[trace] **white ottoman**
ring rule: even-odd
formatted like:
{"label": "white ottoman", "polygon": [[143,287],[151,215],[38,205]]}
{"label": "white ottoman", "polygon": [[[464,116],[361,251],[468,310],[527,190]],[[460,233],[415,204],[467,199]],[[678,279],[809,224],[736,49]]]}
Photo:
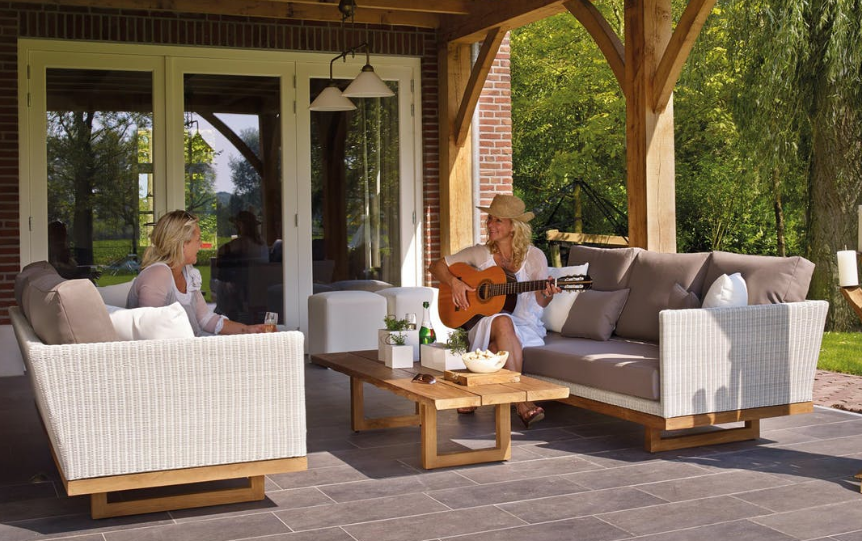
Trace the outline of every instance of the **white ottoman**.
{"label": "white ottoman", "polygon": [[377,330],[384,327],[383,320],[387,311],[385,298],[375,293],[366,291],[331,291],[311,295],[308,299],[309,325],[308,329],[310,354],[365,350],[376,350],[378,346]]}
{"label": "white ottoman", "polygon": [[445,327],[439,319],[437,308],[438,288],[418,286],[414,287],[395,287],[378,290],[376,293],[386,298],[388,314],[392,314],[399,318],[404,318],[406,313],[417,313],[417,325],[421,325],[424,310],[422,305],[424,301],[430,303],[431,322],[435,332],[438,342],[445,342],[452,329]]}

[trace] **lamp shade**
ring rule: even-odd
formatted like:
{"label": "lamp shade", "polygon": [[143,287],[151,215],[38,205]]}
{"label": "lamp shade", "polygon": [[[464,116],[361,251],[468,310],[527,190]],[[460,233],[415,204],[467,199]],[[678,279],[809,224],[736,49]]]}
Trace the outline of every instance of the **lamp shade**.
{"label": "lamp shade", "polygon": [[377,76],[370,64],[366,64],[362,69],[361,73],[357,76],[343,92],[342,95],[349,98],[363,98],[386,97],[394,96],[394,92]]}
{"label": "lamp shade", "polygon": [[331,82],[316,98],[309,106],[309,110],[314,111],[347,111],[356,109],[355,104],[345,97],[334,82]]}

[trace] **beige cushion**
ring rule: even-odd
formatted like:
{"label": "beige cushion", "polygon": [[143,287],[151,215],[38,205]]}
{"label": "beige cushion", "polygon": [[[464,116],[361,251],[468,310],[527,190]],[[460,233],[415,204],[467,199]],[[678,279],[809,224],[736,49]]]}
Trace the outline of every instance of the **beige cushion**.
{"label": "beige cushion", "polygon": [[561,334],[566,337],[588,338],[595,340],[606,341],[614,331],[617,321],[629,295],[629,288],[615,291],[601,291],[589,290],[579,293],[575,300],[568,318],[562,328]]}
{"label": "beige cushion", "polygon": [[702,290],[709,253],[681,254],[644,251],[639,251],[631,268],[629,280],[630,295],[617,324],[616,334],[622,337],[640,340],[659,341],[659,311],[672,308],[671,297],[677,284],[689,291],[698,292]]}
{"label": "beige cushion", "polygon": [[739,271],[747,284],[749,305],[804,301],[806,297],[814,269],[814,264],[806,259],[798,256],[788,257],[781,257],[737,254],[717,251],[712,253],[708,264],[705,285],[709,286],[722,274],[731,274]]}
{"label": "beige cushion", "polygon": [[27,265],[22,270],[15,278],[14,292],[16,304],[23,309],[24,305],[23,295],[26,287],[31,279],[48,274],[58,275],[57,270],[46,261],[39,261]]}
{"label": "beige cushion", "polygon": [[[549,304],[544,309],[542,315],[542,320],[546,329],[556,332],[560,332],[570,312],[572,306],[579,292],[577,291],[564,291],[555,295]],[[588,264],[569,267],[549,267],[549,276],[557,279],[566,276],[586,275],[588,271]]]}
{"label": "beige cushion", "polygon": [[108,306],[109,316],[119,340],[123,341],[180,338],[193,338],[195,335],[187,313],[179,301],[170,305],[159,307],[141,307],[133,309],[125,309],[114,306]]}
{"label": "beige cushion", "polygon": [[630,268],[637,254],[642,250],[638,248],[619,248],[615,249],[599,248],[576,245],[570,248],[568,260],[568,265],[580,265],[585,263],[589,264],[589,272],[593,281],[592,289],[602,291],[613,291],[628,287],[629,273]]}
{"label": "beige cushion", "polygon": [[86,279],[68,280],[58,282],[50,274],[31,281],[25,295],[25,302],[29,310],[29,320],[36,333],[43,342],[50,345],[117,341],[117,337],[104,303],[92,282]]}
{"label": "beige cushion", "polygon": [[624,340],[618,338],[602,341],[562,337],[555,333],[548,333],[544,346],[525,348],[523,370],[525,374],[549,377],[573,383],[658,401],[660,392],[659,348],[656,344]]}

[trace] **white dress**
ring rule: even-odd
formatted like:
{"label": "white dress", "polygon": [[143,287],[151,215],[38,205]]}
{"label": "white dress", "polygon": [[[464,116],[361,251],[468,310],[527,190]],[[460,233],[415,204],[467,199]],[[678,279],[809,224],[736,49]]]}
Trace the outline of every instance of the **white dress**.
{"label": "white dress", "polygon": [[[470,346],[471,350],[480,349],[487,349],[490,341],[491,322],[497,317],[510,317],[522,347],[532,347],[544,345],[546,330],[541,319],[543,309],[536,300],[535,292],[526,292],[518,294],[515,308],[511,314],[502,313],[482,318],[469,332]],[[514,275],[518,282],[548,279],[548,267],[546,257],[542,251],[531,244],[521,267]],[[487,246],[481,244],[466,248],[456,254],[444,257],[448,266],[459,262],[468,264],[481,271],[496,265],[494,258]]]}

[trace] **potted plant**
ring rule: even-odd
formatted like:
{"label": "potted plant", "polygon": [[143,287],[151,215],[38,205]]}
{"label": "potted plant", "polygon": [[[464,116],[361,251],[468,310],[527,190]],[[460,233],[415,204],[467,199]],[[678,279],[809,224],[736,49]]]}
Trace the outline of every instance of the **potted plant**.
{"label": "potted plant", "polygon": [[440,371],[466,369],[461,356],[469,350],[469,341],[468,332],[462,328],[458,328],[451,332],[445,344],[439,343],[424,345],[421,346],[420,358],[422,366],[431,369]]}
{"label": "potted plant", "polygon": [[406,341],[405,345],[411,346],[413,361],[419,360],[419,331],[416,329],[410,329],[410,321],[406,318],[400,319],[392,314],[388,314],[383,318],[384,328],[378,330],[378,360],[384,361],[384,346],[388,343],[389,337],[398,334],[404,335]]}
{"label": "potted plant", "polygon": [[398,331],[387,335],[386,342],[381,348],[383,352],[385,365],[390,368],[410,368],[413,364],[413,349],[411,345],[407,344],[407,337],[406,333]]}

